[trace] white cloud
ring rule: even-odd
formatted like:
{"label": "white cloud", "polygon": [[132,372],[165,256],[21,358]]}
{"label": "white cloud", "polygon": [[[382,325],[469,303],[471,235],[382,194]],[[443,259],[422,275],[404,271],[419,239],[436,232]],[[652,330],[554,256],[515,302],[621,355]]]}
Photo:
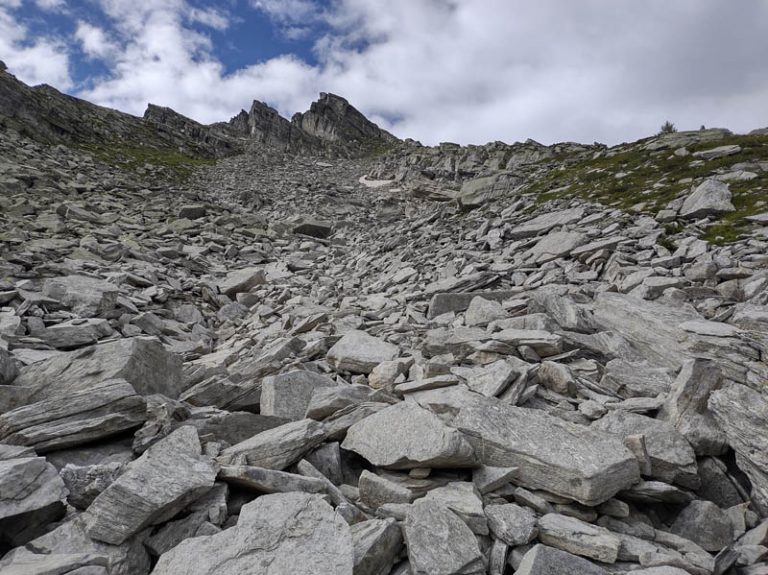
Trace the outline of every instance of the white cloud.
{"label": "white cloud", "polygon": [[190,20],[220,31],[225,30],[230,26],[229,18],[217,10],[212,8],[203,9],[195,8],[191,8],[188,12],[188,17]]}
{"label": "white cloud", "polygon": [[69,72],[69,59],[66,46],[60,41],[54,38],[30,38],[28,29],[8,10],[20,7],[20,2],[0,0],[0,56],[13,74],[26,83],[33,85],[47,83],[64,90],[72,88],[72,81]]}
{"label": "white cloud", "polygon": [[116,54],[119,48],[116,44],[107,39],[107,35],[103,29],[83,21],[78,21],[75,33],[75,38],[81,45],[83,51],[88,57],[101,59],[108,58]]}
{"label": "white cloud", "polygon": [[251,0],[251,5],[255,8],[264,12],[274,19],[281,23],[288,24],[305,24],[320,17],[322,12],[312,0]]}
{"label": "white cloud", "polygon": [[37,7],[45,11],[56,11],[65,8],[66,4],[65,0],[34,0]]}

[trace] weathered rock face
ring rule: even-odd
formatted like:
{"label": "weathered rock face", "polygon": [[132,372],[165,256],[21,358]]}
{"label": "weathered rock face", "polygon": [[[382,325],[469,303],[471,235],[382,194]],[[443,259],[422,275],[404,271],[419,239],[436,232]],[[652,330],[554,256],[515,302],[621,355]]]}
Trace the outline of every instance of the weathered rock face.
{"label": "weathered rock face", "polygon": [[361,331],[352,331],[343,336],[328,352],[327,359],[340,371],[347,371],[355,373],[369,373],[379,364],[385,361],[390,361],[396,358],[399,352],[398,347],[390,344]]}
{"label": "weathered rock face", "polygon": [[686,198],[681,208],[680,215],[685,218],[698,218],[736,211],[731,201],[732,197],[728,184],[714,180],[707,180],[696,188],[691,195]]}
{"label": "weathered rock face", "polygon": [[302,493],[289,493],[264,496],[242,507],[237,526],[215,535],[187,540],[162,556],[153,571],[153,575],[174,575],[182,572],[191,575],[237,575],[266,569],[275,573],[349,575],[353,573],[354,550],[352,537],[349,526],[333,509],[318,496]]}
{"label": "weathered rock face", "polygon": [[[465,434],[483,463],[494,466],[514,466],[520,469],[516,480],[524,486],[535,489],[543,489],[588,505],[601,503],[639,480],[639,470],[636,460],[619,439],[603,432],[592,431],[534,410],[499,404],[462,408],[453,422],[454,426]],[[544,437],[548,438],[545,444],[540,439]]]}

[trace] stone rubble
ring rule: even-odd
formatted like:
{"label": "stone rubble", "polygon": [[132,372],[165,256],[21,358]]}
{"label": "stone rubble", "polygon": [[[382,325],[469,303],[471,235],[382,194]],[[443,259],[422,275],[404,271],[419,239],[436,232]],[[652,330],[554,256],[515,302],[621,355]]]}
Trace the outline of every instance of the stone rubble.
{"label": "stone rubble", "polygon": [[[721,244],[701,239],[701,231],[734,214],[737,190],[747,185],[764,194],[768,162],[749,155],[768,140],[757,133],[752,149],[715,130],[663,136],[609,150],[603,146],[514,144],[420,146],[378,131],[343,99],[328,94],[309,112],[288,123],[261,103],[212,132],[206,146],[230,149],[232,131],[252,140],[245,154],[222,158],[179,181],[151,165],[116,170],[87,148],[33,140],[9,128],[0,137],[0,573],[75,573],[108,575],[286,573],[372,575],[441,574],[757,575],[768,572],[768,238],[757,215],[749,235]],[[565,163],[635,152],[685,159],[700,164],[716,160],[711,174],[685,181],[663,210],[651,214],[574,196],[540,196],[526,190]],[[154,107],[145,121],[203,131],[171,111]],[[390,151],[373,158],[350,152],[368,144],[381,137]],[[31,135],[51,132],[43,123]]]}

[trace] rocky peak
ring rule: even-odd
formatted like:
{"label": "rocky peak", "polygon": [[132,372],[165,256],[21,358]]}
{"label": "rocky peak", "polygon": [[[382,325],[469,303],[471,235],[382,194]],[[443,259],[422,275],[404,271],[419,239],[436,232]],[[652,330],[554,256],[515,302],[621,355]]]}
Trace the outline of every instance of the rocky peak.
{"label": "rocky peak", "polygon": [[345,99],[339,96],[328,93],[321,93],[319,99],[311,104],[309,111],[295,114],[290,122],[305,132],[322,140],[333,142],[344,142],[363,141],[371,139],[381,139],[393,142],[396,138],[369,120]]}

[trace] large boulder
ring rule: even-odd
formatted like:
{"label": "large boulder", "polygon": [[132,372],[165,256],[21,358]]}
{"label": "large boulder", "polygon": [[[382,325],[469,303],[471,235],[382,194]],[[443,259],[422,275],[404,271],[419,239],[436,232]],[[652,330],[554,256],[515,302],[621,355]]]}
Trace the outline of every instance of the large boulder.
{"label": "large boulder", "polygon": [[515,482],[526,487],[545,490],[587,505],[597,505],[640,480],[638,463],[619,437],[567,422],[537,410],[516,407],[497,401],[461,408],[452,424],[466,436],[483,464],[501,467],[520,467]]}
{"label": "large boulder", "polygon": [[714,215],[718,215],[735,211],[735,208],[731,201],[732,195],[727,184],[714,179],[708,179],[698,186],[685,200],[680,210],[680,216],[684,218],[693,219]]}
{"label": "large boulder", "polygon": [[166,521],[174,516],[187,505],[202,495],[213,486],[217,472],[216,465],[208,458],[201,455],[201,447],[195,427],[183,426],[150,448],[137,460],[110,486],[97,496],[87,511],[87,533],[91,538],[115,545],[119,545],[146,527]]}
{"label": "large boulder", "polygon": [[393,360],[399,356],[399,348],[365,332],[353,330],[345,334],[327,353],[327,359],[337,370],[368,374],[380,363]]}
{"label": "large boulder", "polygon": [[45,296],[59,301],[74,312],[84,317],[96,316],[110,311],[115,307],[119,293],[118,286],[103,280],[86,276],[72,275],[68,276],[47,279],[43,284],[42,292]]}
{"label": "large boulder", "polygon": [[243,575],[247,573],[266,573],[298,575],[352,575],[354,554],[353,542],[349,526],[339,514],[318,495],[295,493],[265,495],[243,506],[236,526],[214,535],[187,539],[161,556],[152,575]]}
{"label": "large boulder", "polygon": [[607,575],[607,571],[587,560],[567,552],[544,545],[539,544],[528,550],[514,574],[519,575]]}
{"label": "large boulder", "polygon": [[295,370],[286,373],[268,377],[262,381],[260,408],[260,414],[295,420],[303,419],[311,400],[313,392],[317,389],[337,386],[336,382],[325,375],[305,370]]}
{"label": "large boulder", "polygon": [[342,445],[344,449],[357,453],[376,466],[393,469],[404,469],[424,467],[475,467],[477,463],[473,448],[460,432],[444,424],[435,414],[416,405],[403,402],[387,408],[356,423],[350,427]]}
{"label": "large boulder", "polygon": [[29,401],[36,401],[87,390],[99,383],[113,379],[122,379],[131,384],[138,394],[147,395],[159,393],[171,398],[178,398],[182,388],[182,361],[180,357],[166,350],[157,339],[144,337],[118,340],[58,355],[22,368],[14,386],[30,386],[35,389]]}
{"label": "large boulder", "polygon": [[413,575],[482,575],[486,573],[483,557],[474,534],[466,524],[455,514],[439,502],[421,500],[413,504],[408,512],[404,526],[404,534],[407,546],[411,569]]}
{"label": "large boulder", "polygon": [[34,447],[38,453],[80,445],[140,427],[146,419],[146,403],[144,398],[136,394],[132,386],[124,380],[117,379],[98,383],[88,389],[26,405],[0,415],[0,441],[12,444]]}

